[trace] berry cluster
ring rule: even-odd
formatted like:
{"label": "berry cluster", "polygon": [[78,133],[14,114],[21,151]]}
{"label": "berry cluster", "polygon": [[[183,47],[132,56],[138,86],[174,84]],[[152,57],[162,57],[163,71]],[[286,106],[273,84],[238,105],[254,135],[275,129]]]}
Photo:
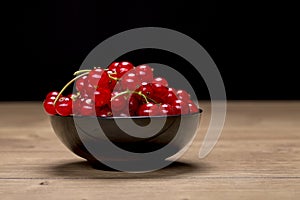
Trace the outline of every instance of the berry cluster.
{"label": "berry cluster", "polygon": [[[57,114],[63,116],[75,115],[84,116],[96,115],[101,117],[124,116],[149,116],[176,115],[194,113],[198,113],[198,108],[190,98],[190,94],[184,90],[176,90],[168,86],[167,80],[162,77],[154,77],[153,68],[148,65],[133,66],[130,62],[114,62],[104,69],[96,67],[90,70],[81,70],[74,73],[75,77],[64,86],[60,92],[55,91],[48,93],[43,103],[44,109],[48,114],[53,115]],[[73,83],[75,81],[76,93],[63,96],[62,94],[67,87]]]}

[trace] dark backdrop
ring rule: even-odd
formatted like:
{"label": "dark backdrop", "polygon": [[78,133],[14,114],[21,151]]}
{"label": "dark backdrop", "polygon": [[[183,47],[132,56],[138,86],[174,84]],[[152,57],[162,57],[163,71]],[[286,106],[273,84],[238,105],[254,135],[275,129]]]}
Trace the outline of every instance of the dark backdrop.
{"label": "dark backdrop", "polygon": [[[3,17],[2,32],[6,34],[2,39],[3,56],[1,70],[2,71],[0,100],[4,101],[27,100],[42,100],[47,93],[52,90],[59,90],[66,82],[72,78],[72,73],[78,69],[85,56],[97,45],[105,39],[117,33],[133,28],[148,26],[155,26],[173,29],[181,32],[191,37],[200,43],[212,57],[219,69],[223,78],[226,89],[228,99],[300,99],[298,90],[299,82],[297,70],[300,62],[295,62],[299,50],[293,50],[290,46],[297,46],[296,40],[292,39],[297,35],[297,13],[291,4],[287,6],[270,4],[264,5],[260,3],[246,5],[217,3],[213,0],[207,1],[140,1],[120,1],[74,0],[70,1],[50,0],[36,2],[28,1],[13,2],[8,8]],[[193,69],[184,59],[172,54],[149,49],[143,51],[139,51],[120,57],[137,64],[148,62],[157,62],[167,64],[177,69],[187,76],[197,93],[199,99],[210,99],[206,87],[200,77],[193,73]]]}

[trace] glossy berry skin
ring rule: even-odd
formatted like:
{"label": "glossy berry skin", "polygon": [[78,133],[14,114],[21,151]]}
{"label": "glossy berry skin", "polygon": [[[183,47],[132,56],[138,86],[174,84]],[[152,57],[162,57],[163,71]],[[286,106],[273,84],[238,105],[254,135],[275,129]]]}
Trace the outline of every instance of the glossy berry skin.
{"label": "glossy berry skin", "polygon": [[50,115],[54,115],[58,113],[56,111],[55,109],[54,102],[57,97],[57,95],[60,93],[56,91],[51,91],[53,92],[49,92],[46,96],[45,100],[43,102],[43,107],[45,112]]}
{"label": "glossy berry skin", "polygon": [[127,117],[131,116],[127,114],[129,113],[126,113],[122,112],[118,114],[118,116],[123,117]]}
{"label": "glossy berry skin", "polygon": [[171,87],[169,87],[168,90],[170,92],[174,92],[172,93],[177,94],[177,90]]}
{"label": "glossy berry skin", "polygon": [[117,82],[116,72],[115,72],[108,70],[103,73],[101,78],[98,83],[98,88],[106,88],[110,90],[110,91],[114,91],[113,90]]}
{"label": "glossy berry skin", "polygon": [[[88,80],[88,83],[95,87],[99,85],[98,84],[101,78],[102,78],[102,74],[104,73],[104,70],[100,68],[96,68],[94,69],[89,72],[87,80]],[[104,75],[105,77],[105,74]]]}
{"label": "glossy berry skin", "polygon": [[140,92],[148,97],[151,97],[153,94],[153,87],[152,83],[150,83],[143,82],[140,87],[136,89],[136,92]]}
{"label": "glossy berry skin", "polygon": [[68,116],[72,114],[72,99],[71,99],[68,97],[60,97],[56,103],[55,105],[55,109],[58,114],[62,116]]}
{"label": "glossy berry skin", "polygon": [[83,89],[84,90],[80,92],[82,96],[90,96],[88,97],[92,96],[96,89],[95,86],[91,85],[93,84],[88,83],[86,84],[85,85]]}
{"label": "glossy berry skin", "polygon": [[159,108],[157,104],[151,103],[145,103],[147,104],[143,104],[139,107],[138,111],[138,115],[141,116],[156,116],[159,112]]}
{"label": "glossy berry skin", "polygon": [[174,115],[174,108],[169,104],[161,104],[159,107],[157,115],[162,116],[170,115]]}
{"label": "glossy berry skin", "polygon": [[156,83],[162,85],[166,87],[168,87],[168,82],[165,78],[161,77],[157,77],[153,79],[152,83]]}
{"label": "glossy berry skin", "polygon": [[[128,106],[129,107],[125,106],[125,112],[123,112],[127,115],[134,116],[136,116],[138,112],[138,109],[141,103],[140,102],[138,98],[140,96],[136,95],[131,95],[131,96],[128,101]],[[128,107],[129,109],[129,115],[128,112]]]}
{"label": "glossy berry skin", "polygon": [[111,98],[111,94],[110,90],[103,88],[97,88],[94,93],[92,97],[91,97],[95,103],[95,106],[98,107],[105,106],[103,105],[109,104]]}
{"label": "glossy berry skin", "polygon": [[178,90],[176,94],[177,94],[178,99],[180,99],[184,101],[188,101],[190,98],[190,94],[184,90]]}
{"label": "glossy berry skin", "polygon": [[55,97],[60,93],[56,91],[51,91],[53,92],[50,92],[47,94],[45,99],[50,99],[51,97]]}
{"label": "glossy berry skin", "polygon": [[85,99],[86,98],[79,97],[74,101],[73,102],[73,106],[72,104],[73,108],[72,111],[73,109],[73,114],[78,115],[80,115],[81,105],[81,104]]}
{"label": "glossy berry skin", "polygon": [[123,75],[120,82],[122,90],[131,90],[133,91],[141,85],[140,79],[137,77],[134,70],[132,70]]}
{"label": "glossy berry skin", "polygon": [[88,76],[86,75],[84,76],[83,76],[76,80],[75,85],[77,91],[82,92],[84,90],[86,83],[87,85],[87,80]]}
{"label": "glossy berry skin", "polygon": [[152,93],[148,96],[155,101],[157,102],[155,103],[167,103],[167,96],[169,92],[168,93],[168,88],[166,86],[156,83],[152,84],[151,83],[152,89]]}
{"label": "glossy berry skin", "polygon": [[114,92],[112,95],[112,100],[110,102],[110,106],[111,110],[115,113],[115,112],[119,112],[123,110],[127,104],[127,100],[126,100],[124,95],[121,95],[114,98],[114,96],[118,95],[119,94],[118,92]]}
{"label": "glossy berry skin", "polygon": [[[142,85],[135,90],[135,93],[132,94],[130,98],[135,98],[137,100],[138,104],[142,104],[146,103],[146,101],[144,97],[141,95],[144,95],[148,97],[150,97],[150,95],[148,94],[150,94],[152,90],[151,87],[148,87],[145,82],[145,85]],[[148,90],[149,89],[151,90]]]}
{"label": "glossy berry skin", "polygon": [[117,67],[118,67],[119,63],[120,62],[114,62],[110,64],[107,68],[109,70],[115,72]]}
{"label": "glossy berry skin", "polygon": [[179,99],[176,100],[172,102],[171,101],[171,106],[173,106],[174,110],[174,114],[177,115],[181,115],[188,114],[189,112],[189,110],[188,103]]}
{"label": "glossy berry skin", "polygon": [[57,114],[57,113],[54,106],[54,101],[55,97],[54,99],[48,98],[49,99],[45,99],[43,102],[43,107],[45,112],[50,115],[54,115]]}
{"label": "glossy berry skin", "polygon": [[134,67],[132,63],[128,62],[120,62],[117,66],[115,70],[117,74],[116,75],[117,78],[120,78],[126,73],[133,69],[134,69]]}
{"label": "glossy berry skin", "polygon": [[80,104],[79,115],[86,116],[91,116],[95,115],[95,107],[93,102],[92,99],[83,99],[81,103]]}
{"label": "glossy berry skin", "polygon": [[199,112],[199,110],[195,103],[191,100],[188,100],[189,112],[190,113],[195,113]]}
{"label": "glossy berry skin", "polygon": [[141,82],[151,83],[153,80],[153,69],[148,65],[140,65],[135,68],[136,72],[137,75]]}
{"label": "glossy berry skin", "polygon": [[145,103],[147,104],[143,104],[139,107],[138,114],[140,116],[163,116],[174,115],[174,107],[169,104],[161,104]]}
{"label": "glossy berry skin", "polygon": [[174,91],[170,91],[168,90],[164,96],[162,98],[163,103],[165,103],[170,104],[178,99],[175,93],[172,92]]}

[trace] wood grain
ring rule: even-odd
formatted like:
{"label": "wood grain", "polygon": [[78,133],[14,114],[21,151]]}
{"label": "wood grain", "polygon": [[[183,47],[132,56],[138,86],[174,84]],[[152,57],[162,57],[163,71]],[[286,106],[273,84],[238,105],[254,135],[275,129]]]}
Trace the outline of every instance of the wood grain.
{"label": "wood grain", "polygon": [[203,159],[199,159],[197,155],[210,120],[210,102],[199,102],[204,111],[201,121],[201,126],[196,138],[190,148],[178,161],[163,169],[147,173],[129,173],[94,169],[81,158],[70,152],[56,137],[51,127],[47,116],[42,109],[41,102],[0,102],[0,199],[8,199],[129,199],[177,199],[181,200],[196,199],[300,199],[300,101],[229,101],[225,126],[220,138],[213,151]]}

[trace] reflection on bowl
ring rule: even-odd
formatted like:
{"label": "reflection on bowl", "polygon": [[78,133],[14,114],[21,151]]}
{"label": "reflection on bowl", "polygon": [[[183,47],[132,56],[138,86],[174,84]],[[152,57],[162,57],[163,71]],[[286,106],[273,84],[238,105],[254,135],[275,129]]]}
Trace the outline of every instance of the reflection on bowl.
{"label": "reflection on bowl", "polygon": [[[164,160],[180,152],[194,137],[199,124],[202,111],[200,108],[198,113],[184,115],[164,116],[159,116],[151,117],[151,123],[157,124],[161,124],[161,120],[165,119],[166,121],[160,131],[150,137],[135,137],[124,132],[117,124],[118,122],[125,124],[132,120],[139,126],[147,126],[150,122],[150,117],[142,117],[138,116],[134,117],[112,117],[108,118],[98,117],[76,116],[69,116],[65,117],[57,115],[49,116],[52,127],[55,133],[63,144],[71,151],[77,155],[85,159],[94,165],[100,165],[104,164],[99,161],[97,153],[103,158],[104,154],[104,159],[111,160],[118,162],[130,162],[139,159],[135,156],[138,153],[147,153],[156,151],[161,149],[168,145],[168,150],[153,159]],[[122,156],[122,157],[110,152],[108,147],[104,152],[96,152],[90,153],[88,146],[100,146],[102,147],[112,143],[121,149],[134,153],[126,157]],[[95,126],[95,121],[97,122],[97,126]],[[144,130],[141,134],[145,134]]]}

